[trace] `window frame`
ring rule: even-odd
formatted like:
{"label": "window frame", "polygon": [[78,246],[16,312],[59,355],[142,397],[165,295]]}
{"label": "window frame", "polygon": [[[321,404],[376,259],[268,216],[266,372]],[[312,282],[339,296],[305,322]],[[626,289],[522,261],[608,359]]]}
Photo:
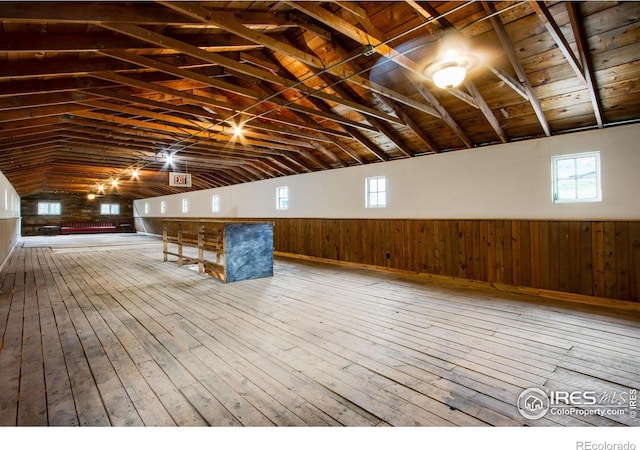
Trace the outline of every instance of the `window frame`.
{"label": "window frame", "polygon": [[[601,166],[601,157],[599,151],[590,151],[570,154],[554,155],[551,158],[551,175],[552,179],[551,188],[551,195],[552,203],[556,204],[577,203],[586,203],[601,202],[602,198],[601,177],[602,177]],[[584,158],[590,158],[595,156],[595,176],[590,178],[595,178],[596,197],[590,197],[580,198],[578,180],[580,179],[577,173],[577,167],[574,172],[575,188],[575,198],[560,198],[559,193],[558,162],[562,161],[573,160],[575,166],[578,160]]]}
{"label": "window frame", "polygon": [[219,194],[213,194],[212,197],[212,212],[215,213],[219,213],[221,209],[221,199]]}
{"label": "window frame", "polygon": [[182,214],[187,214],[189,211],[189,199],[186,197],[185,196],[182,200]]}
{"label": "window frame", "polygon": [[289,210],[289,191],[288,186],[280,186],[276,188],[276,210]]}
{"label": "window frame", "polygon": [[167,206],[166,201],[164,200],[162,200],[160,204],[160,213],[162,214],[166,214]]}
{"label": "window frame", "polygon": [[[43,216],[60,216],[62,208],[61,207],[61,202],[43,201],[38,201],[38,205],[37,206],[38,210],[38,214],[36,215]],[[47,205],[47,212],[41,212],[41,205]],[[55,206],[53,205],[57,206],[57,212],[51,212],[51,206]]]}
{"label": "window frame", "polygon": [[[388,192],[387,185],[387,176],[373,176],[371,177],[365,177],[365,208],[385,208],[388,206],[387,197]],[[378,181],[384,180],[384,190],[377,190]],[[371,182],[376,180],[376,190],[371,192]],[[376,196],[376,202],[375,204],[371,202],[371,198],[372,194]],[[380,194],[384,194],[383,199],[385,200],[381,203],[379,199]]]}
{"label": "window frame", "polygon": [[[118,203],[101,203],[100,206],[100,215],[106,216],[107,215],[113,216],[114,215],[120,215],[120,204]],[[109,212],[105,212],[105,207],[107,207]]]}

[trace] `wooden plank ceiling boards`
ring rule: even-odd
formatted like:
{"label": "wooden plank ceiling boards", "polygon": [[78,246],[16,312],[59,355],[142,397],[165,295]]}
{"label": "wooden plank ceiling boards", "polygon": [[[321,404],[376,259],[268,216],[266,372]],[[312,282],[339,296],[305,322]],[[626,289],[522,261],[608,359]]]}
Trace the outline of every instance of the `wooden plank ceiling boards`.
{"label": "wooden plank ceiling boards", "polygon": [[[167,170],[192,173],[193,190],[236,184],[268,178],[477,147],[640,120],[640,2],[424,2],[409,0],[388,2],[298,2],[294,1],[198,2],[0,2],[0,168],[22,197],[47,192],[88,193],[118,178],[117,193],[133,199],[176,193],[186,189],[168,186]],[[441,90],[422,75],[426,65],[433,60],[442,36],[453,32],[462,37],[482,60],[460,87]],[[234,124],[243,123],[242,136],[234,136]],[[167,154],[175,153],[173,167],[167,163]]]}

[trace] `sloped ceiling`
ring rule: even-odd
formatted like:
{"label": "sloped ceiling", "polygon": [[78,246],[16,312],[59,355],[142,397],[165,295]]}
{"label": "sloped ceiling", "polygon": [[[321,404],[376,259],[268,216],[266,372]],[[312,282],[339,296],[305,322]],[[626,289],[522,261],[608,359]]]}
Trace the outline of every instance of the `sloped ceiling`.
{"label": "sloped ceiling", "polygon": [[[293,174],[414,157],[637,121],[640,117],[640,2],[422,2],[410,0],[387,2],[279,2],[0,2],[0,168],[22,196],[51,192],[94,193],[99,185],[133,199],[210,188]],[[441,90],[422,75],[425,65],[432,60],[444,35],[462,36],[480,60],[460,88]],[[192,188],[169,187],[169,170],[192,174]],[[241,136],[233,135],[235,123],[244,123]],[[173,154],[174,165],[167,164],[167,154]]]}

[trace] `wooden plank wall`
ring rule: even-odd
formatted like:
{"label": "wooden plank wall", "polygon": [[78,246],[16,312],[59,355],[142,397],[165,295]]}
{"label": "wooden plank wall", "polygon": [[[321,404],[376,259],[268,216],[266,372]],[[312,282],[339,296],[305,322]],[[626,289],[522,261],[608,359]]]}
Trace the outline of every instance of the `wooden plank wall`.
{"label": "wooden plank wall", "polygon": [[[539,220],[424,220],[402,219],[362,219],[270,218],[274,223],[274,246],[277,251],[333,260],[503,284],[638,302],[640,289],[640,221],[561,221]],[[161,234],[161,218],[137,218],[137,230]]]}
{"label": "wooden plank wall", "polygon": [[[63,222],[113,222],[118,226],[122,224],[133,226],[133,204],[131,200],[118,195],[107,195],[90,200],[84,195],[42,194],[21,198],[22,230],[22,236],[37,235],[40,227],[48,225],[60,226]],[[39,201],[61,202],[61,216],[41,216],[37,215]],[[120,215],[104,216],[100,214],[100,203],[118,203],[120,207]]]}

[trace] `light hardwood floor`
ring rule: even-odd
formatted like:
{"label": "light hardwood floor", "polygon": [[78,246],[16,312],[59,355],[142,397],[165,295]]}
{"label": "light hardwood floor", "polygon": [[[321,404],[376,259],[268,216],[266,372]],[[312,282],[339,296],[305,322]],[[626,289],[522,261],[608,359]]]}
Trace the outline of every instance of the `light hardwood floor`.
{"label": "light hardwood floor", "polygon": [[226,284],[172,263],[162,263],[162,241],[145,235],[120,235],[25,237],[0,274],[0,421],[1,425],[198,426],[450,426],[527,426],[640,425],[631,415],[548,415],[538,420],[525,420],[516,409],[517,398],[525,388],[540,387],[548,390],[591,391],[626,399],[631,389],[640,389],[640,317],[636,314],[543,300],[488,290],[459,288],[430,283],[417,277],[394,275],[277,258],[274,277]]}

